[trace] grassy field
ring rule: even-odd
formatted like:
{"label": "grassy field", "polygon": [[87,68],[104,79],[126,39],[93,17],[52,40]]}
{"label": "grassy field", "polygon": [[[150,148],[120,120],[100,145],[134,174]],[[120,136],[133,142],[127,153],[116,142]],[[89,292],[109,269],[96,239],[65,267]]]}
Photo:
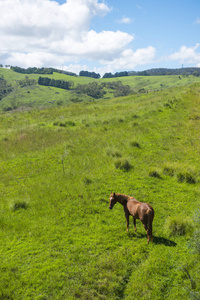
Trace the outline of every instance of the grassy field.
{"label": "grassy field", "polygon": [[[159,77],[142,79],[151,81],[147,89],[155,89],[161,84],[167,87],[158,91],[111,99],[105,99],[68,105],[52,106],[42,109],[43,102],[38,102],[39,106],[29,110],[5,112],[0,113],[0,197],[0,251],[1,255],[0,274],[0,299],[70,299],[126,299],[200,299],[199,255],[200,225],[199,189],[200,179],[200,145],[199,141],[200,121],[200,83],[185,82],[182,86],[173,87],[174,81],[172,77]],[[126,230],[126,222],[122,206],[118,203],[111,212],[109,208],[109,196],[111,192],[123,193],[135,196],[138,200],[150,203],[156,212],[153,227],[154,242],[148,244],[142,223],[138,221],[136,234],[131,221],[129,234]],[[36,86],[42,99],[49,102],[50,95],[55,90]],[[15,80],[15,74],[4,69],[4,77],[11,82]],[[141,80],[133,77],[119,80]],[[31,91],[27,96],[34,100],[34,96]],[[15,101],[21,100],[17,91]],[[61,100],[65,92],[59,91]],[[178,81],[183,82],[184,78]]]}

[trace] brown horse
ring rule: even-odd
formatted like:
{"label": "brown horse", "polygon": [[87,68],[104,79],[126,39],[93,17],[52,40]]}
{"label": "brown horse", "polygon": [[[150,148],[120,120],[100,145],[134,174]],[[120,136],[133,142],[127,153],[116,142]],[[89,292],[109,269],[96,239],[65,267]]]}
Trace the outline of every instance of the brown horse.
{"label": "brown horse", "polygon": [[152,224],[154,216],[154,209],[147,203],[140,202],[138,201],[133,197],[131,197],[127,195],[115,193],[111,193],[109,199],[110,203],[109,208],[112,209],[114,205],[118,202],[124,207],[125,216],[127,221],[127,231],[129,231],[129,215],[133,216],[135,232],[136,230],[136,219],[140,219],[143,224],[147,234],[147,242],[149,243],[150,240],[153,241],[152,232]]}

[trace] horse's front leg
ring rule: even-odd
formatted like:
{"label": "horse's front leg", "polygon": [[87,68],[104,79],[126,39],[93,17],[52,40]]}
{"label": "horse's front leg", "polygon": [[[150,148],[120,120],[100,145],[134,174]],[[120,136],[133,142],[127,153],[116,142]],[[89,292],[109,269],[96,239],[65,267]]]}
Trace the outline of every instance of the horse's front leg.
{"label": "horse's front leg", "polygon": [[133,219],[134,227],[135,233],[137,229],[136,228],[136,218],[134,216]]}

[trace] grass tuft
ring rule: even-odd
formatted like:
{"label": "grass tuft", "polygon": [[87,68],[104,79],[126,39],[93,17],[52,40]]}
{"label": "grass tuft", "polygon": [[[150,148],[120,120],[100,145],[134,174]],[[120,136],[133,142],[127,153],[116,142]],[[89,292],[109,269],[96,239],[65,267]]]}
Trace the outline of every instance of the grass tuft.
{"label": "grass tuft", "polygon": [[116,151],[108,150],[107,153],[108,156],[117,157],[117,158],[122,157],[121,153],[118,151]]}
{"label": "grass tuft", "polygon": [[193,231],[193,227],[192,222],[191,220],[185,217],[181,216],[178,216],[174,217],[168,217],[165,223],[164,228],[166,233],[169,237],[172,236],[183,236]]}
{"label": "grass tuft", "polygon": [[28,207],[28,205],[26,201],[16,201],[18,202],[14,202],[11,207],[12,210],[15,211],[22,209],[27,209]]}
{"label": "grass tuft", "polygon": [[83,180],[86,185],[88,185],[92,183],[92,180],[90,178],[86,177],[87,178],[83,178],[85,179]]}
{"label": "grass tuft", "polygon": [[185,182],[190,184],[194,184],[196,183],[196,179],[194,174],[191,173],[193,172],[187,171],[180,171],[179,173],[178,171],[177,178],[178,182],[180,183]]}
{"label": "grass tuft", "polygon": [[136,141],[132,141],[131,143],[130,141],[130,144],[132,147],[141,148],[140,144]]}
{"label": "grass tuft", "polygon": [[163,169],[163,174],[168,176],[173,177],[175,174],[175,170],[173,166],[169,165],[165,165]]}
{"label": "grass tuft", "polygon": [[71,127],[76,126],[76,123],[72,121],[68,120],[70,121],[57,121],[59,120],[53,122],[54,127],[55,126],[59,126],[62,127],[73,126]]}
{"label": "grass tuft", "polygon": [[160,172],[158,170],[154,169],[153,169],[149,171],[149,177],[153,177],[158,178],[160,179],[161,177]]}
{"label": "grass tuft", "polygon": [[126,172],[130,171],[130,170],[132,167],[128,160],[124,159],[120,159],[116,161],[115,160],[115,165],[116,169],[119,169]]}

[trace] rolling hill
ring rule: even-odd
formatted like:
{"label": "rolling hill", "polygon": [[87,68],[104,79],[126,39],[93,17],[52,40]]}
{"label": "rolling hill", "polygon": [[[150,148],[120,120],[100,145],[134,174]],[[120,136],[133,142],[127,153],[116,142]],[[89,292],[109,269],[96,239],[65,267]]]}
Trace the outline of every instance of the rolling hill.
{"label": "rolling hill", "polygon": [[[96,79],[87,77],[77,76],[77,77],[55,72],[52,74],[21,74],[9,69],[0,68],[0,75],[6,80],[8,84],[12,86],[12,92],[7,95],[0,102],[0,110],[10,110],[18,108],[25,109],[33,107],[42,107],[40,108],[62,105],[67,105],[76,102],[85,102],[94,101],[95,97],[90,96],[92,93],[83,92],[83,89],[78,91],[76,90],[78,86],[82,86],[92,84],[96,84],[100,89],[102,88],[104,92],[102,97],[105,99],[110,99],[114,97],[123,95],[123,91],[122,93],[117,92],[116,86],[110,87],[111,83],[117,83],[121,82],[121,86],[129,86],[131,94],[140,93],[145,93],[154,91],[158,91],[178,86],[184,86],[196,82],[200,82],[200,77],[190,76],[185,77],[176,75],[160,76],[131,76],[115,78]],[[56,80],[72,82],[74,87],[70,90],[66,90],[50,86],[46,87],[38,84],[39,77],[45,77]],[[94,91],[94,86],[92,88]]]}

